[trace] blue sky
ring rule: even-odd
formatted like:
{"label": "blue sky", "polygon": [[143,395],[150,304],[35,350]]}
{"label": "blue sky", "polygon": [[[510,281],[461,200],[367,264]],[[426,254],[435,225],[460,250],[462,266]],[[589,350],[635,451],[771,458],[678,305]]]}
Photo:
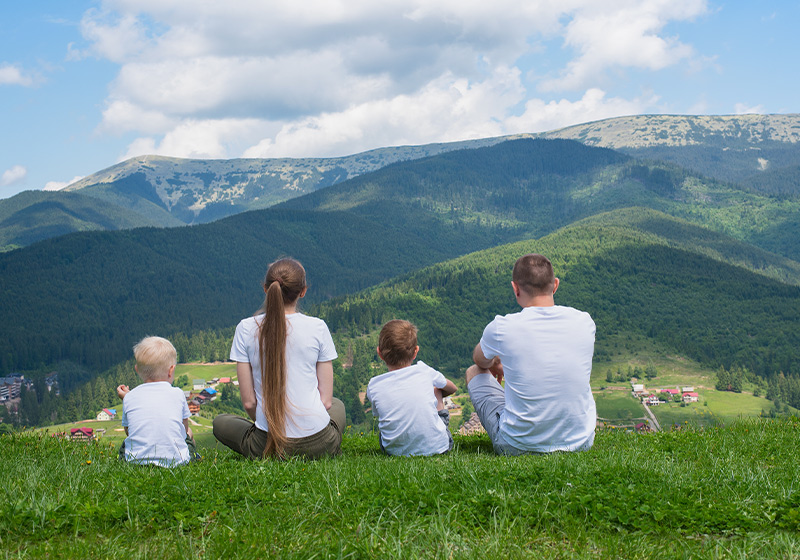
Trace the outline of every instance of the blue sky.
{"label": "blue sky", "polygon": [[383,146],[451,141],[523,132],[538,132],[615,116],[650,113],[686,114],[799,113],[798,79],[800,1],[623,0],[493,0],[315,0],[292,2],[237,0],[38,0],[31,2],[4,2],[0,8],[0,121],[3,133],[0,154],[0,199],[30,189],[54,189],[130,157],[146,154],[209,158],[260,157],[324,157],[345,155]]}

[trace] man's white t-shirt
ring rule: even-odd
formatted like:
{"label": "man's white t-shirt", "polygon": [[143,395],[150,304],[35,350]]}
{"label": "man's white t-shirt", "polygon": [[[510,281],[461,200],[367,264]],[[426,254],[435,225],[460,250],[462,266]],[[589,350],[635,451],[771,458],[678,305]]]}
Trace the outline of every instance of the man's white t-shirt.
{"label": "man's white t-shirt", "polygon": [[448,451],[450,444],[447,428],[438,414],[434,388],[445,388],[447,381],[443,374],[420,361],[408,367],[395,370],[372,378],[369,382],[366,395],[372,405],[372,413],[379,418],[379,428],[384,449],[391,455],[434,455]]}
{"label": "man's white t-shirt", "polygon": [[[323,320],[300,313],[286,314],[287,322],[286,362],[287,372],[287,397],[288,409],[286,423],[286,435],[290,438],[306,437],[317,433],[327,426],[331,419],[321,399],[319,391],[316,367],[317,362],[332,361],[338,356],[331,336],[327,326]],[[253,382],[257,403],[255,424],[260,430],[268,431],[268,425],[263,409],[263,403],[258,335],[258,331],[264,314],[242,320],[237,326],[230,354],[230,359],[237,362],[250,363],[253,371]]]}
{"label": "man's white t-shirt", "polygon": [[180,388],[174,387],[167,381],[141,383],[130,391],[123,400],[123,411],[121,425],[128,428],[128,436],[125,441],[125,456],[127,461],[143,464],[155,464],[161,466],[175,466],[189,462],[189,451],[185,439],[187,435],[183,422],[190,414],[184,393]]}
{"label": "man's white t-shirt", "polygon": [[522,450],[541,452],[577,450],[592,445],[596,421],[596,409],[590,386],[590,379],[595,336],[595,325],[589,314],[569,307],[554,306],[550,307],[528,307],[517,313],[497,317],[485,328],[480,344],[484,356],[489,359],[499,355],[504,369],[506,406],[500,417],[500,435],[512,446]]}

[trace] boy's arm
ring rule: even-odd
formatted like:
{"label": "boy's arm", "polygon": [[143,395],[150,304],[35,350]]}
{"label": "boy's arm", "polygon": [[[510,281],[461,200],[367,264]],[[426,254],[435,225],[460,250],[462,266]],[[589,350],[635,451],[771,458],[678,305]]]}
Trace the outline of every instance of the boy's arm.
{"label": "boy's arm", "polygon": [[331,409],[333,394],[333,372],[332,361],[327,361],[325,362],[317,362],[316,369],[318,384],[318,388],[322,402],[327,410]]}
{"label": "boy's arm", "polygon": [[453,394],[457,391],[457,387],[452,381],[448,379],[445,387],[441,388],[442,396],[446,397]]}
{"label": "boy's arm", "polygon": [[183,421],[184,428],[186,433],[189,438],[193,439],[193,434],[191,428],[189,427],[188,418],[184,418]]}
{"label": "boy's arm", "polygon": [[237,362],[237,374],[242,404],[250,419],[255,422],[256,418],[256,413],[257,403],[253,380],[253,374],[251,364],[247,362]]}
{"label": "boy's arm", "polygon": [[119,385],[116,389],[116,391],[120,399],[124,400],[125,396],[131,391],[127,385]]}

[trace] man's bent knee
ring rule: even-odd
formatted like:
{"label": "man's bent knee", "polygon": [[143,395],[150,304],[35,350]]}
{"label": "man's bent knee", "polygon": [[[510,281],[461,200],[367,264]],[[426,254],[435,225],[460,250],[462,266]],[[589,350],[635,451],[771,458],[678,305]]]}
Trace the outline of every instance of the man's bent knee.
{"label": "man's bent knee", "polygon": [[465,376],[465,380],[468,387],[471,380],[477,375],[481,374],[490,373],[489,370],[483,369],[476,365],[471,365],[466,371]]}

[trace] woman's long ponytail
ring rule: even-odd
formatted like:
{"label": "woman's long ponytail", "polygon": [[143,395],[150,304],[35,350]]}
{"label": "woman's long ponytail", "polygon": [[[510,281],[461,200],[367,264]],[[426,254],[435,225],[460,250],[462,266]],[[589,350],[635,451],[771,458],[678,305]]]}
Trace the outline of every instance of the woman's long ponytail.
{"label": "woman's long ponytail", "polygon": [[261,382],[263,409],[267,421],[269,434],[263,455],[283,458],[288,440],[286,433],[286,424],[288,408],[287,399],[287,379],[286,356],[287,324],[285,313],[285,305],[294,303],[305,290],[305,271],[300,263],[292,259],[283,259],[270,264],[265,281],[264,318],[259,329],[259,350],[261,366]]}

